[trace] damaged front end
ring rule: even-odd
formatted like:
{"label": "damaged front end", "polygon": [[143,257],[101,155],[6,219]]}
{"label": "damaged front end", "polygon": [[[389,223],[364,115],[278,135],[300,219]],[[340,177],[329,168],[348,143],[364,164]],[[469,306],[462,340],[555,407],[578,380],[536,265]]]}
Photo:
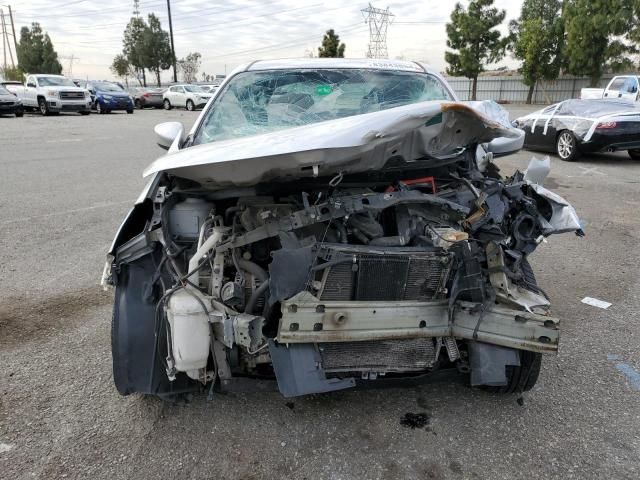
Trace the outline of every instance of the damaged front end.
{"label": "damaged front end", "polygon": [[[319,136],[317,124],[230,142],[196,147],[163,158],[147,171],[155,176],[137,212],[115,241],[107,279],[117,287],[114,314],[114,378],[120,392],[174,393],[209,384],[228,389],[241,378],[276,379],[282,395],[293,396],[343,389],[380,378],[414,377],[447,368],[470,374],[470,382],[504,391],[525,390],[534,385],[541,354],[558,351],[560,321],[551,315],[549,299],[537,284],[527,258],[548,235],[572,231],[583,234],[575,211],[566,201],[541,186],[549,164],[534,162],[528,171],[503,179],[483,145],[497,138],[519,135],[495,112],[477,104],[426,102],[422,104],[322,124],[322,128],[337,133],[334,139]],[[280,150],[285,135],[306,138],[305,149]],[[251,157],[249,144],[270,146]],[[214,156],[217,162],[194,160]]]}

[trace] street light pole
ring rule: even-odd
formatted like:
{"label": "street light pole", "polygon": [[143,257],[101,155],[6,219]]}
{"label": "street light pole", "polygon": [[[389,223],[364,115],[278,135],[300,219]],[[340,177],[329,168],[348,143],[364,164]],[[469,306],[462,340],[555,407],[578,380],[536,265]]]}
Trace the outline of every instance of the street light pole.
{"label": "street light pole", "polygon": [[167,0],[167,5],[169,25],[171,47],[173,59],[172,58],[173,68],[173,72],[174,82],[178,83],[177,82],[176,57],[175,52],[173,32],[172,25],[172,20],[171,13],[170,0]]}

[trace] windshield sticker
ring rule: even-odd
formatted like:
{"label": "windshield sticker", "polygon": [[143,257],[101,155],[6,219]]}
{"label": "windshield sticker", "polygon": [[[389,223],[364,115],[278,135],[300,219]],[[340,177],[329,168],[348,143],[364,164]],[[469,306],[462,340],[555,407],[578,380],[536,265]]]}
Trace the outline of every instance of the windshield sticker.
{"label": "windshield sticker", "polygon": [[324,96],[328,95],[332,92],[332,88],[331,85],[320,85],[316,86],[315,91],[316,95],[320,96]]}

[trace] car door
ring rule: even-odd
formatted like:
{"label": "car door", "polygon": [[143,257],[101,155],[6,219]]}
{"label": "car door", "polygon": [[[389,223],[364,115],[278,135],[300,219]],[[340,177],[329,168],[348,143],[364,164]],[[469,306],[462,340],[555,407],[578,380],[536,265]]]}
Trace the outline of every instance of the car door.
{"label": "car door", "polygon": [[177,89],[176,97],[176,101],[175,105],[181,107],[186,107],[187,94],[183,86],[179,86],[175,88]]}
{"label": "car door", "polygon": [[625,82],[627,77],[615,77],[609,84],[605,90],[604,95],[605,98],[618,98],[621,90]]}
{"label": "car door", "polygon": [[24,103],[31,107],[37,106],[37,82],[35,76],[27,76],[27,80],[24,93]]}
{"label": "car door", "polygon": [[550,120],[557,107],[557,103],[542,110],[539,115],[531,120],[524,129],[526,134],[525,140],[527,145],[533,147],[541,149],[548,149],[552,147],[553,141],[548,134],[549,126],[552,122]]}

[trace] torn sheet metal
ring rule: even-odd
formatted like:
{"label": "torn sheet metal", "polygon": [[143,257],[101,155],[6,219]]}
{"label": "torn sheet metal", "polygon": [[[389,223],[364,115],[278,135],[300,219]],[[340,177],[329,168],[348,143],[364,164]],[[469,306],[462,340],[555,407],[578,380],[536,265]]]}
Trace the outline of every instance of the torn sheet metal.
{"label": "torn sheet metal", "polygon": [[574,207],[561,196],[537,184],[531,184],[531,186],[536,193],[547,200],[552,208],[551,218],[542,220],[543,233],[546,235],[571,232],[573,231],[582,232],[582,227],[578,215]]}
{"label": "torn sheet metal", "polygon": [[541,159],[534,157],[531,160],[524,174],[523,180],[533,184],[543,185],[544,181],[548,175],[551,167],[550,163],[550,159],[547,155]]}
{"label": "torn sheet metal", "polygon": [[273,180],[291,180],[318,175],[323,176],[380,170],[391,157],[402,156],[408,162],[427,157],[443,158],[459,153],[462,148],[476,143],[489,142],[497,137],[522,138],[522,132],[510,125],[507,116],[495,102],[454,102],[428,101],[361,115],[357,115],[253,136],[221,141],[188,148],[159,158],[144,171],[144,177],[162,171],[198,182],[210,188],[222,188],[230,186],[247,186]]}

